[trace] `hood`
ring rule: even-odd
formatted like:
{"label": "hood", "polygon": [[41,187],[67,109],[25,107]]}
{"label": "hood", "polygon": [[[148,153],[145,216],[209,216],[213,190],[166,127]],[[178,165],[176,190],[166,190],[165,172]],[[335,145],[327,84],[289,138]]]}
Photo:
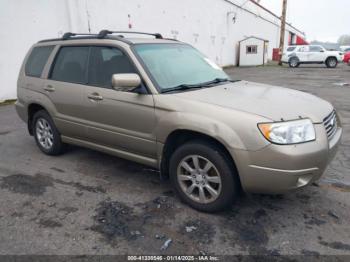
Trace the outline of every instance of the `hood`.
{"label": "hood", "polygon": [[274,121],[289,120],[293,120],[301,118],[309,118],[315,123],[321,123],[326,116],[331,113],[333,109],[332,105],[328,102],[311,94],[286,88],[251,82],[245,81],[240,81],[194,91],[173,94],[184,99],[188,99],[232,109],[259,115]]}

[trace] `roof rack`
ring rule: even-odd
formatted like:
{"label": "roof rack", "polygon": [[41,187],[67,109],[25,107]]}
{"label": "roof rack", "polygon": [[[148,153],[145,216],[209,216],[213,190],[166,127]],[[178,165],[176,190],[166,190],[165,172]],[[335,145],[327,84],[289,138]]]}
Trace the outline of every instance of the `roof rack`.
{"label": "roof rack", "polygon": [[118,38],[118,40],[124,42],[128,44],[133,44],[129,40],[125,39],[123,34],[137,34],[153,36],[157,39],[164,39],[177,41],[174,39],[163,38],[161,34],[157,33],[152,34],[152,33],[139,32],[129,31],[117,31],[101,30],[98,34],[86,33],[76,33],[68,32],[64,33],[62,37],[61,38],[47,39],[39,41],[38,43],[57,41],[67,40],[71,40],[92,39],[101,39],[108,38],[108,35],[116,34],[120,34],[112,36],[115,38]]}
{"label": "roof rack", "polygon": [[68,32],[64,33],[61,39],[63,40],[67,40],[74,36],[98,36],[97,34],[85,33],[75,33]]}
{"label": "roof rack", "polygon": [[[129,31],[115,31],[105,30],[101,30],[98,35],[98,38],[105,38],[107,35],[112,34],[138,34],[154,36],[157,39],[163,39],[162,35],[159,33],[147,33],[143,32]],[[123,37],[123,35],[119,35],[119,37]]]}

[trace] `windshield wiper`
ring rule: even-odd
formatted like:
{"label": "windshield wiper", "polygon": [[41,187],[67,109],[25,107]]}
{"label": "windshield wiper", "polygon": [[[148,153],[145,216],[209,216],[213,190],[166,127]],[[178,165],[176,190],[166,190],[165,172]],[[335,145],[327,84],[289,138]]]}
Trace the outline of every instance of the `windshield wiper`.
{"label": "windshield wiper", "polygon": [[199,88],[203,88],[204,86],[201,84],[183,84],[170,88],[163,90],[162,93],[164,93],[176,91],[186,90]]}
{"label": "windshield wiper", "polygon": [[226,82],[236,82],[241,80],[233,80],[226,78],[216,78],[212,80],[201,84],[204,86],[209,86],[215,84]]}
{"label": "windshield wiper", "polygon": [[197,84],[183,84],[170,88],[163,90],[162,93],[164,93],[176,91],[180,91],[184,90],[204,88],[212,86],[212,85],[221,83],[226,82],[232,82],[241,81],[239,80],[231,80],[227,78],[215,78],[213,80]]}

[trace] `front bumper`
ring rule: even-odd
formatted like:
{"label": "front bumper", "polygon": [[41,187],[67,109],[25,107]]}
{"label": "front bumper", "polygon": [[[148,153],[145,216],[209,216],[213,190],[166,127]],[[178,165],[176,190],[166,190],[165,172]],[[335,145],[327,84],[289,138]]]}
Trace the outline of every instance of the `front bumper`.
{"label": "front bumper", "polygon": [[311,142],[293,145],[278,145],[272,144],[262,149],[257,151],[235,150],[231,152],[235,160],[243,189],[245,192],[279,194],[305,186],[319,179],[330,161],[334,158],[342,133],[342,129],[340,126],[330,141],[327,137],[323,124],[315,124],[316,140]]}

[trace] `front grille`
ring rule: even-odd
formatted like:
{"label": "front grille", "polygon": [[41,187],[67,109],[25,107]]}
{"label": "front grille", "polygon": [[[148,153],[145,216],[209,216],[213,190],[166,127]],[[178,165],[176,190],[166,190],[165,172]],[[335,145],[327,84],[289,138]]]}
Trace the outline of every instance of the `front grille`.
{"label": "front grille", "polygon": [[328,139],[331,139],[336,132],[337,130],[337,118],[335,110],[333,110],[325,119],[324,117],[323,123],[326,130],[327,135]]}

